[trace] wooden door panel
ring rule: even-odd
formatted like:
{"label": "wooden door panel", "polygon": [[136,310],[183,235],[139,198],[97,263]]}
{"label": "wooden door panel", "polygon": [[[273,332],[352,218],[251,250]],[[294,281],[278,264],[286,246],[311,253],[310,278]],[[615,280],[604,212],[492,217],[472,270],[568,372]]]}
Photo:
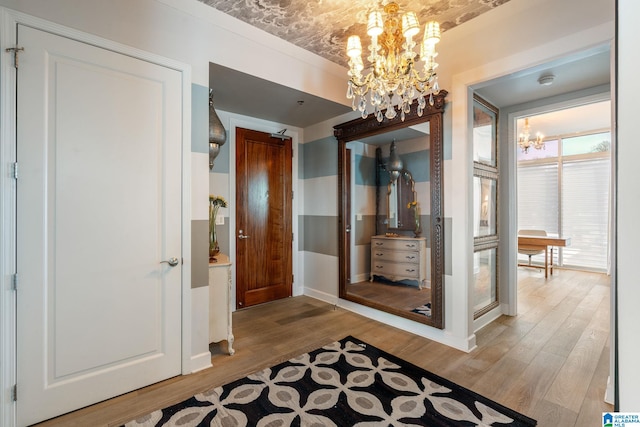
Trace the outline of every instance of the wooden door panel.
{"label": "wooden door panel", "polygon": [[237,291],[237,309],[290,296],[292,283],[291,181],[291,139],[271,138],[270,134],[238,128],[236,140],[237,146],[236,161],[237,185],[236,189],[237,219],[236,285]]}

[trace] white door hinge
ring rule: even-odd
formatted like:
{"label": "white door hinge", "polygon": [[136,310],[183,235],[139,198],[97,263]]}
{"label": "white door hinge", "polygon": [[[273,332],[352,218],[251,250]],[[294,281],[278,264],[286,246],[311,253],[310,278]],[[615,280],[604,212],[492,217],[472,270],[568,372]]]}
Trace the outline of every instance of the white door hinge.
{"label": "white door hinge", "polygon": [[11,397],[14,402],[18,401],[17,400],[17,384],[14,384],[11,394]]}
{"label": "white door hinge", "polygon": [[7,48],[6,48],[5,52],[12,52],[14,57],[14,66],[17,70],[19,61],[18,60],[18,56],[19,52],[24,51],[24,47],[19,47],[15,46],[17,47]]}
{"label": "white door hinge", "polygon": [[295,275],[292,275],[292,283],[296,282],[295,281]]}
{"label": "white door hinge", "polygon": [[17,290],[18,282],[18,275],[19,274],[15,273],[12,278],[12,290],[16,291]]}
{"label": "white door hinge", "polygon": [[17,180],[18,178],[18,162],[14,162],[13,165],[13,178]]}

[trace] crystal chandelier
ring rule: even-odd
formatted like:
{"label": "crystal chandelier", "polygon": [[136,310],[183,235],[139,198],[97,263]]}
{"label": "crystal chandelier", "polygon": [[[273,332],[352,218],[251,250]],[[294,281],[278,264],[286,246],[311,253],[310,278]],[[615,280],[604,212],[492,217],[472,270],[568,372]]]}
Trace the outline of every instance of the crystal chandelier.
{"label": "crystal chandelier", "polygon": [[540,132],[537,132],[535,140],[530,140],[530,127],[528,118],[525,118],[525,124],[522,132],[519,136],[518,140],[518,144],[524,153],[528,153],[530,147],[533,147],[538,150],[545,148],[544,137]]}
{"label": "crystal chandelier", "polygon": [[[438,64],[434,61],[437,55],[435,45],[440,39],[440,27],[438,22],[433,21],[426,23],[419,56],[414,50],[416,44],[412,38],[420,32],[417,16],[415,12],[407,12],[401,15],[399,7],[394,1],[384,5],[383,10],[376,9],[370,12],[368,16],[367,34],[371,37],[368,60],[371,68],[363,75],[364,68],[360,38],[354,35],[348,38],[347,51],[350,66],[347,98],[352,100],[352,107],[359,110],[365,119],[369,114],[368,103],[379,122],[385,117],[390,120],[397,116],[396,107],[403,122],[410,109],[411,104],[416,96],[418,101],[417,113],[421,117],[427,101],[433,106],[433,94],[438,95],[439,89],[435,70]],[[423,64],[422,71],[418,69],[420,60]],[[386,114],[381,112],[386,109]]]}

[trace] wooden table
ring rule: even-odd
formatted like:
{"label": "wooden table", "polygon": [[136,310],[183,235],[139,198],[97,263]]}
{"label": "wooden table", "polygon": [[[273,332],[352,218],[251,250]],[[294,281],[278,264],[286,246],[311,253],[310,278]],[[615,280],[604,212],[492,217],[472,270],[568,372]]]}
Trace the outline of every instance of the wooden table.
{"label": "wooden table", "polygon": [[[570,238],[555,237],[547,236],[523,235],[518,235],[518,247],[525,247],[528,249],[537,249],[544,250],[545,256],[545,262],[544,266],[545,270],[545,278],[549,277],[548,276],[549,269],[552,276],[553,272],[553,247],[562,247],[569,246],[571,241]],[[550,248],[550,263],[548,260],[548,248]],[[532,266],[528,264],[518,264],[518,266]]]}

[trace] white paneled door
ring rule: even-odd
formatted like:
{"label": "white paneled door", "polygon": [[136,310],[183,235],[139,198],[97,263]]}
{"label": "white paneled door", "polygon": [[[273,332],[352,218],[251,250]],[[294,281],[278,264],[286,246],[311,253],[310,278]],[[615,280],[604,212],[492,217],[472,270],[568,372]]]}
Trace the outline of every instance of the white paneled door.
{"label": "white paneled door", "polygon": [[17,405],[19,425],[26,425],[65,413],[173,376],[181,374],[181,191],[182,85],[180,72],[142,60],[25,26],[18,25],[18,44],[25,49],[19,55],[17,98],[17,155],[19,170],[17,185]]}

